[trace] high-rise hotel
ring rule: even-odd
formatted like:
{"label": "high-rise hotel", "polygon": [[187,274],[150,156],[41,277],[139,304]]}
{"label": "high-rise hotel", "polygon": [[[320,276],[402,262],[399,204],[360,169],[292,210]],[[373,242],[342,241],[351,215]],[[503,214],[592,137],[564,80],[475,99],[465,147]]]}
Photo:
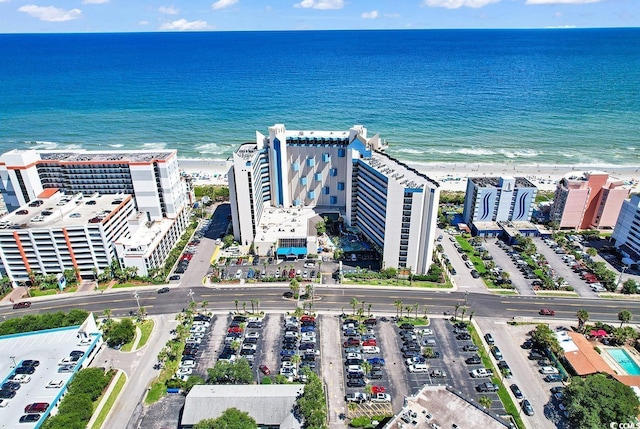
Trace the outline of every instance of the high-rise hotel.
{"label": "high-rise hotel", "polygon": [[385,267],[406,267],[417,273],[426,273],[432,262],[439,196],[439,184],[423,174],[384,153],[384,144],[377,135],[368,138],[366,128],[357,125],[346,131],[309,131],[287,130],[284,125],[277,124],[269,128],[267,137],[257,131],[256,142],[241,145],[233,155],[233,162],[229,175],[232,217],[235,237],[244,245],[253,244],[256,252],[261,255],[300,256],[317,252],[315,224],[322,216],[332,214],[342,218],[347,229],[346,233],[359,231],[380,254]]}

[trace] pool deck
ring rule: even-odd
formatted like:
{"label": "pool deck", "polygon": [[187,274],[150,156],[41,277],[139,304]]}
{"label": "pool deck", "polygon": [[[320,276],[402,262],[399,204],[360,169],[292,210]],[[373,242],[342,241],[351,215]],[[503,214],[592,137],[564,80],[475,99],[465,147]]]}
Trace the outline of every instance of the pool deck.
{"label": "pool deck", "polygon": [[633,349],[628,347],[612,347],[602,346],[601,349],[607,352],[601,354],[601,355],[608,365],[613,369],[616,374],[630,376],[638,376],[638,374],[629,374],[615,358],[613,358],[609,352],[609,350],[616,349],[621,349],[625,350],[628,356],[633,360],[636,365],[640,368],[640,353]]}

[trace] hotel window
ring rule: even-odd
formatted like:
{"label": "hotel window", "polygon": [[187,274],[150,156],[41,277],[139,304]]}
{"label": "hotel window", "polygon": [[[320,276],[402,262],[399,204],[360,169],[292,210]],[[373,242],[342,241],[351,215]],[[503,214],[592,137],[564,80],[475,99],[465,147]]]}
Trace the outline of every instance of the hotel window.
{"label": "hotel window", "polygon": [[342,148],[339,148],[338,151],[338,157],[345,157],[346,155],[346,149]]}
{"label": "hotel window", "polygon": [[308,158],[307,161],[307,166],[312,167],[315,165],[315,159],[313,158]]}
{"label": "hotel window", "polygon": [[340,191],[344,191],[345,187],[345,183],[343,182],[338,182],[337,185],[337,189]]}
{"label": "hotel window", "polygon": [[333,205],[337,204],[338,198],[337,200],[337,196],[331,196],[330,199],[330,204],[334,204]]}
{"label": "hotel window", "polygon": [[329,162],[330,158],[330,157],[329,153],[323,153],[322,156],[322,161],[326,163],[327,162]]}
{"label": "hotel window", "polygon": [[307,183],[307,178],[305,177],[301,177],[300,180],[300,184],[302,185],[306,185]]}
{"label": "hotel window", "polygon": [[330,193],[330,189],[329,186],[325,186],[323,189],[323,194],[328,195]]}
{"label": "hotel window", "polygon": [[322,179],[322,173],[315,173],[314,175],[314,179],[317,181],[321,181]]}
{"label": "hotel window", "polygon": [[309,191],[308,194],[308,198],[311,199],[315,199],[315,191]]}
{"label": "hotel window", "polygon": [[300,167],[299,162],[294,162],[292,165],[293,172],[294,171],[296,172],[299,171]]}
{"label": "hotel window", "polygon": [[300,200],[296,199],[293,201],[293,205],[295,206],[299,206],[300,204]]}
{"label": "hotel window", "polygon": [[335,177],[337,176],[337,168],[331,168],[330,171],[330,176]]}

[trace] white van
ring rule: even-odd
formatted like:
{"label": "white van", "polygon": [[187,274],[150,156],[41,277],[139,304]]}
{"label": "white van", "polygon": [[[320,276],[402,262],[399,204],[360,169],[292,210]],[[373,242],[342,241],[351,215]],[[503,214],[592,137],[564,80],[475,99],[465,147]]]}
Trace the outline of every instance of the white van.
{"label": "white van", "polygon": [[427,372],[429,368],[430,367],[426,364],[422,363],[417,363],[419,364],[414,364],[409,366],[409,371],[413,373],[418,373]]}
{"label": "white van", "polygon": [[376,354],[380,353],[380,351],[379,347],[373,346],[365,346],[362,348],[362,352],[365,354]]}
{"label": "white van", "polygon": [[559,372],[557,368],[550,366],[545,366],[541,368],[540,368],[539,372],[542,374],[558,374]]}

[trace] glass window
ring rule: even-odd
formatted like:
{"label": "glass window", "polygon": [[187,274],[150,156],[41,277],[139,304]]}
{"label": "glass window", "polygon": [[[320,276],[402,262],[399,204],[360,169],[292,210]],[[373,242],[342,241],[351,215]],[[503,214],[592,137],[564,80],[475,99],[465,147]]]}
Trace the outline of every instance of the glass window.
{"label": "glass window", "polygon": [[328,195],[330,193],[330,189],[329,186],[325,186],[323,189],[323,193],[326,195]]}
{"label": "glass window", "polygon": [[300,184],[302,185],[306,185],[307,183],[307,178],[305,177],[301,177],[300,180]]}
{"label": "glass window", "polygon": [[330,199],[330,204],[337,204],[337,196],[331,196]]}
{"label": "glass window", "polygon": [[314,199],[315,197],[315,191],[309,191],[308,194],[308,198],[310,199]]}
{"label": "glass window", "polygon": [[330,171],[330,176],[335,177],[337,176],[337,168],[331,168]]}
{"label": "glass window", "polygon": [[312,167],[315,165],[315,159],[313,158],[308,158],[307,161],[307,166]]}
{"label": "glass window", "polygon": [[299,171],[300,167],[299,162],[294,162],[292,165],[293,172],[294,171],[296,172]]}
{"label": "glass window", "polygon": [[338,151],[338,157],[345,157],[346,155],[346,149],[342,148],[339,148]]}
{"label": "glass window", "polygon": [[345,183],[343,182],[338,182],[337,187],[338,190],[340,191],[344,191],[345,187]]}
{"label": "glass window", "polygon": [[321,181],[322,179],[322,173],[315,173],[314,178],[317,181]]}
{"label": "glass window", "polygon": [[328,153],[323,153],[322,156],[322,161],[325,162],[329,162],[330,158],[330,154]]}

